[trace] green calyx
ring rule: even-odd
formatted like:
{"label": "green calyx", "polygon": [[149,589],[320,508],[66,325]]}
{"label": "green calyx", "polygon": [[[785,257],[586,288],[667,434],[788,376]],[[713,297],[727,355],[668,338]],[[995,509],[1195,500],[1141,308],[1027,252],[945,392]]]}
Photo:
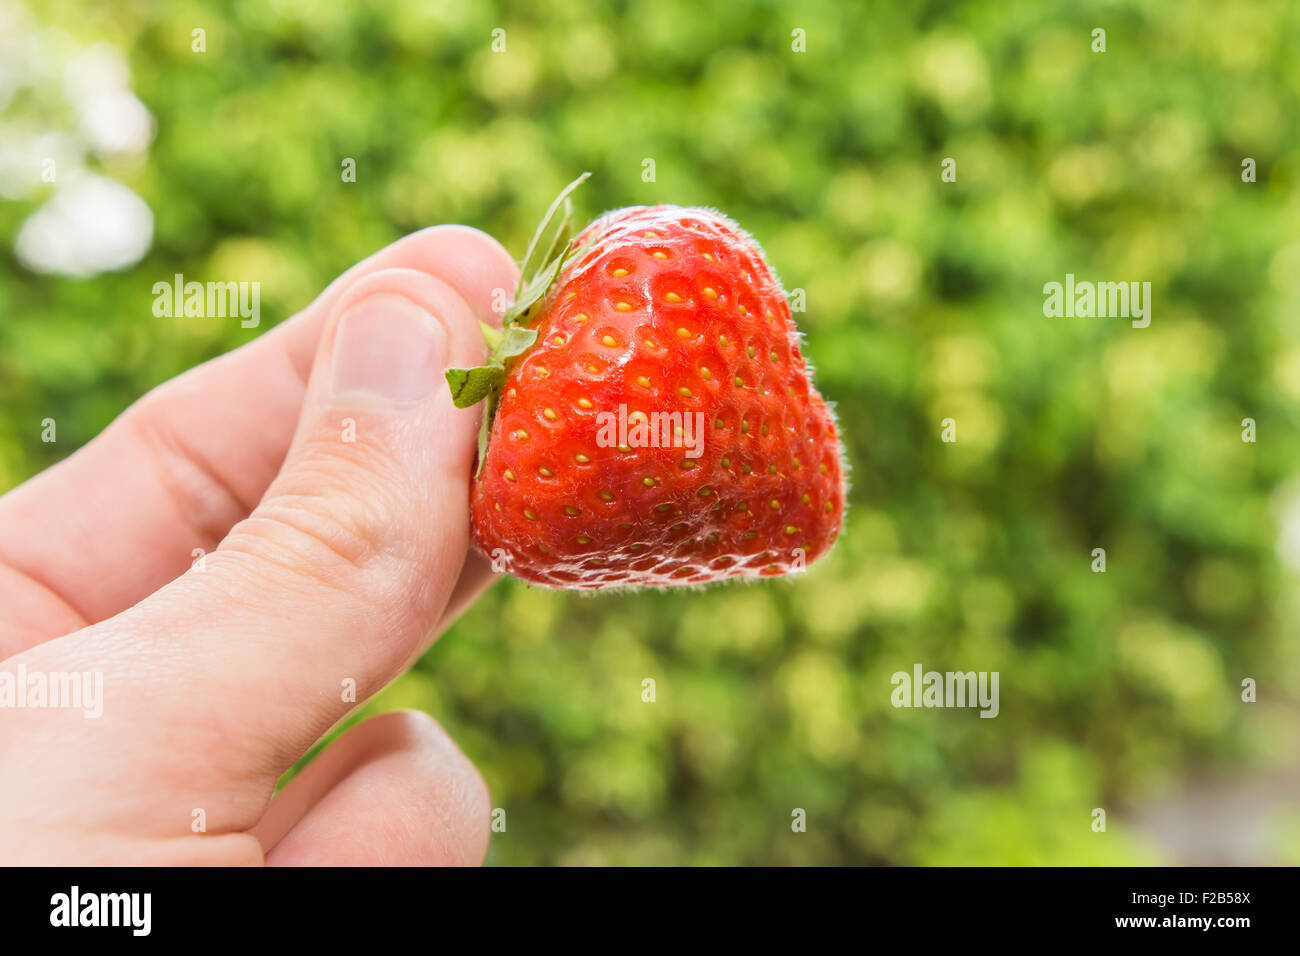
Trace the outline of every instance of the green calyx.
{"label": "green calyx", "polygon": [[513,302],[503,317],[501,330],[480,321],[490,353],[486,364],[472,368],[449,368],[445,373],[455,406],[465,409],[482,401],[486,402],[479,435],[478,470],[483,466],[491,424],[509,366],[532,347],[539,335],[535,326],[538,310],[560,274],[588,250],[581,248],[569,253],[573,230],[571,194],[591,175],[585,172],[564,188],[552,203],[530,241],[521,264],[520,277]]}

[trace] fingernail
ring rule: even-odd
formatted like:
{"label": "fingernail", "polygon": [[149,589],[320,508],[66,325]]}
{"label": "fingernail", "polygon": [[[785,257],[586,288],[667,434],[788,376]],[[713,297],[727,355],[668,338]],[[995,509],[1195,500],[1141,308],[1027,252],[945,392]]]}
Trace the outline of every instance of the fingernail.
{"label": "fingernail", "polygon": [[339,320],[335,338],[330,393],[335,397],[355,393],[392,403],[417,402],[427,397],[444,377],[445,333],[441,325],[433,316],[410,300],[399,295],[375,295],[362,300],[349,308]]}

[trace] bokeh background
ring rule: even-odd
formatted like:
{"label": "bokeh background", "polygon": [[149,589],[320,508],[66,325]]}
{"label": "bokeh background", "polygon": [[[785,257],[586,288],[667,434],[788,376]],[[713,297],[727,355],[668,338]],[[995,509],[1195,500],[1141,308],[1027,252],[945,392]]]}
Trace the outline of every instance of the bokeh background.
{"label": "bokeh background", "polygon": [[[1300,7],[1290,2],[695,3],[691,0],[426,2],[0,0],[0,491],[70,454],[148,388],[255,335],[300,308],[345,267],[413,229],[454,220],[489,230],[517,255],[556,190],[584,168],[595,174],[576,199],[582,214],[634,203],[706,204],[726,211],[760,239],[787,287],[807,290],[806,349],[824,395],[836,402],[852,468],[851,515],[833,557],[798,580],[690,592],[584,597],[501,583],[364,714],[404,706],[431,711],[481,768],[507,821],[489,856],[494,863],[997,863],[1300,862],[1300,591],[1300,56]],[[892,708],[889,676],[913,667],[1001,672],[1001,714]],[[1070,272],[1082,279],[1152,282],[1153,322],[1044,318],[1042,285]],[[180,272],[188,279],[261,282],[263,322],[153,317],[151,285]],[[45,417],[58,420],[58,444],[39,440]],[[940,421],[956,419],[958,443],[940,442]],[[1242,679],[1258,681],[1258,702],[1241,701]],[[956,159],[957,182],[940,181],[943,158]],[[791,832],[793,809],[807,811],[807,833]],[[1108,810],[1107,832],[1092,832],[1095,807]],[[1258,441],[1242,442],[1242,419],[1256,420]],[[1256,160],[1257,183],[1241,181],[1245,157]],[[1095,547],[1107,551],[1107,572],[1091,571]],[[642,702],[643,679],[657,681],[657,701]],[[1106,53],[1091,51],[1096,27],[1106,29]]]}

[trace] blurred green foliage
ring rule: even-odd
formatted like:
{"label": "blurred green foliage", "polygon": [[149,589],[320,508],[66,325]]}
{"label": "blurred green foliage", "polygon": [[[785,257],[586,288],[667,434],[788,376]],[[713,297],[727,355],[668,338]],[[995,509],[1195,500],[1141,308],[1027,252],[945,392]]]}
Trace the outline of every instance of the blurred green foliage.
{"label": "blurred green foliage", "polygon": [[[1289,630],[1300,600],[1274,549],[1300,452],[1300,193],[1300,7],[1285,0],[1259,2],[697,3],[686,0],[565,0],[513,5],[462,0],[147,2],[42,1],[37,15],[81,40],[117,43],[159,131],[144,161],[104,167],[146,199],[156,217],[153,250],[134,268],[77,282],[29,274],[13,258],[11,238],[42,197],[0,205],[0,487],[11,487],[89,439],[144,390],[287,317],[350,264],[415,228],[455,220],[488,230],[518,255],[547,201],[581,169],[595,172],[577,200],[582,213],[644,202],[720,207],[760,239],[787,287],[807,290],[806,351],[838,412],[853,472],[847,530],[831,559],[798,580],[687,592],[588,597],[498,585],[407,674],[362,711],[414,706],[435,714],[482,770],[509,824],[492,842],[495,863],[1127,863],[1169,858],[1123,822],[1126,810],[1158,800],[1204,769],[1248,776],[1295,762],[1299,662]],[[179,271],[189,278],[261,280],[264,328],[243,330],[235,320],[153,318],[150,286]],[[918,662],[928,669],[1000,671],[1001,715],[892,708],[889,676]],[[1043,317],[1042,285],[1065,276],[1153,283],[1153,323]],[[1244,676],[1260,681],[1260,703],[1239,702]],[[59,420],[59,444],[39,442],[44,417]],[[1111,812],[1107,834],[1090,831],[1092,807]],[[1258,183],[1241,182],[1242,157],[1257,160]],[[956,419],[958,443],[940,442],[940,421]],[[807,833],[791,833],[792,809],[808,811]],[[193,28],[207,30],[207,53],[190,52]],[[1094,547],[1107,549],[1107,573],[1090,571]],[[1244,417],[1258,422],[1258,443],[1240,440]],[[357,182],[340,181],[342,158],[356,159]],[[1107,52],[1091,52],[1093,28],[1107,29]],[[956,158],[957,182],[940,181],[943,158]],[[642,703],[643,679],[656,679],[657,702]],[[506,53],[490,49],[496,27],[506,29]],[[792,52],[794,29],[806,30],[806,53]],[[655,159],[656,182],[642,182],[643,159]]]}

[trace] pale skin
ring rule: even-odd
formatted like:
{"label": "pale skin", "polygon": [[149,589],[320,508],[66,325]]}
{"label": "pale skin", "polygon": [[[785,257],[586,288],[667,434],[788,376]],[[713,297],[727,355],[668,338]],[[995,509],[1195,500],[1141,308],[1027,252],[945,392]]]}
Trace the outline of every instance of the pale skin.
{"label": "pale skin", "polygon": [[492,807],[481,775],[430,717],[390,713],[353,726],[276,796],[278,777],[356,705],[344,691],[350,680],[362,702],[405,670],[492,580],[487,563],[469,549],[468,493],[479,412],[454,408],[440,369],[481,364],[485,352],[478,320],[493,321],[497,290],[515,288],[517,267],[496,240],[466,227],[438,226],[409,236],[350,269],[305,310],[242,347],[165,383],[135,403],[90,444],[0,498],[0,671],[103,673],[103,715],[96,720],[73,708],[0,708],[0,864],[290,865],[305,864],[478,864],[486,856]]}

